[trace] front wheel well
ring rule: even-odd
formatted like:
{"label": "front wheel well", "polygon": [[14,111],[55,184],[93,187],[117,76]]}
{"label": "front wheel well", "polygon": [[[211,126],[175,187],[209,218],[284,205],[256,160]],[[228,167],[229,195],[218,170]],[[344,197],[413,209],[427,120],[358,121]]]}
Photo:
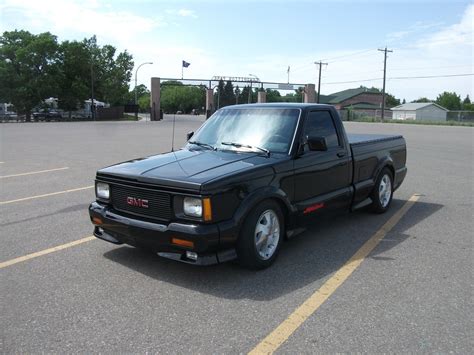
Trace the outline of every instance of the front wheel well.
{"label": "front wheel well", "polygon": [[253,204],[251,208],[248,209],[242,219],[243,222],[246,218],[247,218],[251,211],[257,207],[257,206],[265,201],[273,201],[277,203],[280,208],[281,211],[284,219],[285,228],[289,220],[289,210],[287,206],[284,201],[277,197],[271,196],[270,197],[264,198],[259,200]]}

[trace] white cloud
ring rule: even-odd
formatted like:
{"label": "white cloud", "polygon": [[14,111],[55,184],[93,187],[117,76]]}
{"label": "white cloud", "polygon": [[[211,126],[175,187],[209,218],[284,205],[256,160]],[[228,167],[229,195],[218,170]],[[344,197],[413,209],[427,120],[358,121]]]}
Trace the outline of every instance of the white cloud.
{"label": "white cloud", "polygon": [[71,33],[75,35],[91,36],[95,34],[100,38],[109,39],[117,41],[126,41],[166,24],[160,17],[152,18],[139,16],[129,12],[121,11],[115,11],[107,7],[105,11],[101,11],[101,7],[97,1],[90,0],[82,1],[53,1],[15,0],[5,0],[1,6],[2,20],[1,31],[25,27],[24,24],[28,24],[28,31],[49,31],[56,34]]}
{"label": "white cloud", "polygon": [[421,40],[417,44],[422,48],[427,48],[434,49],[449,46],[454,46],[461,45],[472,46],[474,39],[473,35],[474,29],[474,5],[470,4],[466,9],[460,22],[445,28],[430,36]]}
{"label": "white cloud", "polygon": [[181,9],[177,12],[179,16],[185,17],[189,17],[198,18],[193,10],[185,9]]}

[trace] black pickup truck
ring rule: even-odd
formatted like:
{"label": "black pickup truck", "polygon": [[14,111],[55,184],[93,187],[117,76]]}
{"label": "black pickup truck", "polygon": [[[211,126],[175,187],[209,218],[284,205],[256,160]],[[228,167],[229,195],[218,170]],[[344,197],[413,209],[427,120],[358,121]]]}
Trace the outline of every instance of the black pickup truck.
{"label": "black pickup truck", "polygon": [[194,133],[189,132],[187,144],[180,150],[125,162],[99,170],[96,177],[96,200],[88,208],[96,237],[117,244],[127,244],[152,250],[161,256],[185,262],[203,265],[221,262],[237,258],[242,265],[256,269],[268,267],[275,259],[284,239],[296,234],[305,225],[335,211],[352,210],[369,205],[377,213],[383,213],[389,208],[393,193],[402,183],[406,174],[406,145],[403,136],[369,135],[347,135],[337,112],[332,106],[311,104],[253,104],[231,106],[219,110]]}

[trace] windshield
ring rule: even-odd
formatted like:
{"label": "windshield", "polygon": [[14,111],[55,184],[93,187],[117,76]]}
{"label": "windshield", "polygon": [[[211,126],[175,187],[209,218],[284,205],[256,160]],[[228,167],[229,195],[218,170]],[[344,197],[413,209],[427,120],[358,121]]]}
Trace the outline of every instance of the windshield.
{"label": "windshield", "polygon": [[300,111],[299,109],[259,108],[237,108],[233,109],[225,109],[217,112],[204,124],[192,138],[191,141],[212,146],[216,149],[229,150],[266,150],[272,153],[288,153],[292,140]]}

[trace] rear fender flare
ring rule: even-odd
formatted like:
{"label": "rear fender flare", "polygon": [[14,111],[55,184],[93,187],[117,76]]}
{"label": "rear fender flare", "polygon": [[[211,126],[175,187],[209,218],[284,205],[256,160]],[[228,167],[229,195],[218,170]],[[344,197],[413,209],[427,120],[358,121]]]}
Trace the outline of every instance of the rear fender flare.
{"label": "rear fender flare", "polygon": [[374,173],[373,179],[374,183],[376,182],[379,175],[384,168],[387,167],[390,169],[393,175],[393,178],[395,178],[395,171],[393,161],[391,158],[392,157],[385,157],[380,161],[375,170]]}

